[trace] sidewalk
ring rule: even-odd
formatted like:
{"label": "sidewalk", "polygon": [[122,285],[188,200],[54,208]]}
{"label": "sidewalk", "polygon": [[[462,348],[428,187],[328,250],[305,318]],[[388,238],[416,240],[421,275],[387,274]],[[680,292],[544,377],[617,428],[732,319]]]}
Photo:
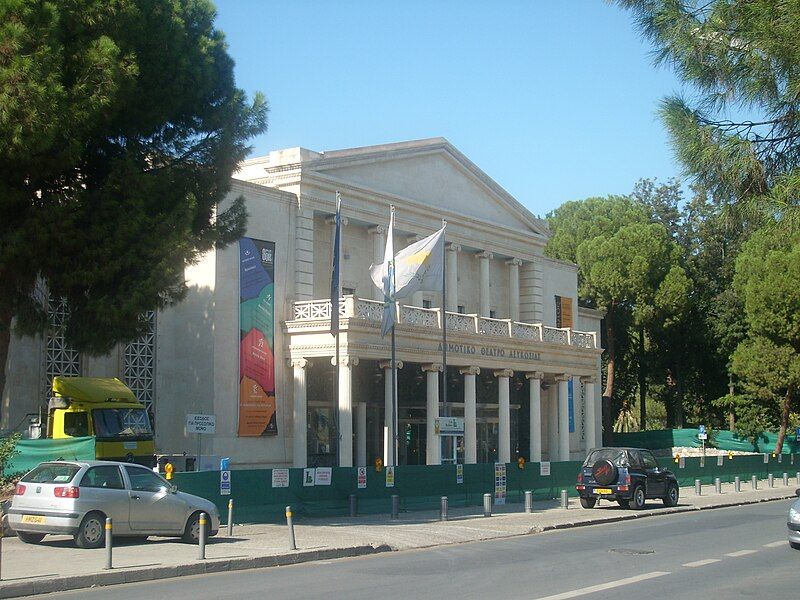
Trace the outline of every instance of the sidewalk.
{"label": "sidewalk", "polygon": [[234,527],[234,536],[228,539],[225,528],[207,544],[205,561],[198,560],[198,547],[166,538],[150,538],[147,542],[118,540],[114,548],[114,570],[105,571],[105,549],[83,550],[75,548],[72,539],[64,536],[48,536],[41,545],[24,544],[15,538],[6,538],[2,544],[2,580],[0,584],[0,599],[96,586],[232,570],[268,567],[302,562],[533,534],[549,530],[650,517],[666,514],[793,498],[797,485],[791,477],[788,487],[776,479],[774,489],[767,488],[767,481],[760,481],[758,490],[750,490],[750,481],[742,483],[742,491],[736,494],[732,484],[723,485],[722,494],[716,494],[713,486],[704,486],[701,496],[695,495],[694,488],[682,488],[679,506],[667,509],[658,501],[649,501],[643,511],[623,510],[615,503],[603,502],[593,510],[582,509],[577,498],[570,498],[569,509],[560,508],[558,501],[535,502],[533,514],[524,514],[522,504],[495,506],[492,518],[485,518],[480,507],[449,507],[449,521],[440,523],[438,511],[402,512],[398,520],[391,520],[388,514],[350,518],[306,519],[294,526],[298,550],[290,551],[286,525],[242,525]]}

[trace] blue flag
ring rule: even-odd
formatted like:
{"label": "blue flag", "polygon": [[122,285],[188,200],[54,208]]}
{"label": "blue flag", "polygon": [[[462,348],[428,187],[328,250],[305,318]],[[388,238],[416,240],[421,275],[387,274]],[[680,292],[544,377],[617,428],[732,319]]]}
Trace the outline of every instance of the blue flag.
{"label": "blue flag", "polygon": [[338,191],[336,192],[337,202],[335,221],[335,231],[332,261],[331,292],[331,331],[332,335],[338,335],[339,331],[339,301],[341,294],[340,278],[341,234],[341,199]]}

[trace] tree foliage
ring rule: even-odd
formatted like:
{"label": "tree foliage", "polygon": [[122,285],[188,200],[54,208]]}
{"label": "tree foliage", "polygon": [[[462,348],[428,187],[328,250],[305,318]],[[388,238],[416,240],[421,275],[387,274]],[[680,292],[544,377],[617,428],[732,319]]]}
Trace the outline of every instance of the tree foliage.
{"label": "tree foliage", "polygon": [[235,84],[223,34],[214,27],[215,10],[207,0],[71,0],[57,3],[34,0],[0,0],[0,365],[4,364],[12,318],[22,334],[41,331],[45,324],[41,298],[35,294],[41,281],[54,299],[64,298],[70,307],[65,333],[69,345],[89,353],[104,353],[116,343],[138,337],[143,326],[137,319],[142,313],[178,301],[184,293],[184,267],[216,244],[226,244],[242,235],[246,216],[241,198],[220,214],[215,211],[228,192],[233,168],[248,154],[247,140],[266,128],[267,105],[260,94],[250,104]]}

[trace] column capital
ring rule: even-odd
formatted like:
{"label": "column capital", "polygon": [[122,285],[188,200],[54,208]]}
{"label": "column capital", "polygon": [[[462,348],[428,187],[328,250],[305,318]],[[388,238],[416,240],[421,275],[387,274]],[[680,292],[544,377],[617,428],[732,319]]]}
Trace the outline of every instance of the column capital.
{"label": "column capital", "polygon": [[[335,215],[331,215],[327,217],[326,216],[325,222],[328,224],[335,225]],[[341,218],[341,222],[342,226],[347,226],[349,222],[348,218],[343,216]]]}
{"label": "column capital", "polygon": [[544,373],[536,371],[532,372],[527,372],[525,373],[525,377],[530,380],[536,379],[537,380],[543,380],[544,376]]}
{"label": "column capital", "polygon": [[493,257],[493,253],[489,251],[483,250],[484,251],[479,251],[475,253],[476,258],[481,259],[486,259],[491,260]]}
{"label": "column capital", "polygon": [[518,267],[522,265],[522,260],[518,258],[510,258],[505,261],[506,264],[510,266],[514,266]]}
{"label": "column capital", "polygon": [[514,372],[513,370],[509,369],[503,369],[499,370],[495,370],[492,374],[496,377],[505,377],[509,378],[513,376]]}
{"label": "column capital", "polygon": [[374,235],[378,235],[382,234],[386,232],[386,226],[380,225],[375,225],[368,228],[369,233]]}
{"label": "column capital", "polygon": [[[346,367],[350,367],[358,365],[360,361],[359,357],[346,355],[344,356],[340,356],[340,366]],[[332,366],[336,366],[336,358],[331,356],[331,362]]]}
{"label": "column capital", "polygon": [[309,360],[305,358],[292,358],[287,361],[289,367],[305,369],[311,364]]}
{"label": "column capital", "polygon": [[581,376],[580,379],[581,383],[588,384],[592,384],[596,382],[597,378],[594,376]]}
{"label": "column capital", "polygon": [[[379,367],[382,369],[392,369],[391,360],[385,360],[379,362]],[[399,360],[394,361],[398,370],[403,368],[403,361]]]}
{"label": "column capital", "polygon": [[443,372],[443,365],[440,363],[430,363],[428,364],[422,364],[421,369],[426,372]]}
{"label": "column capital", "polygon": [[460,369],[459,368],[459,373],[463,374],[464,375],[476,375],[480,374],[481,371],[479,367],[475,366],[467,366],[469,367],[464,367]]}
{"label": "column capital", "polygon": [[447,242],[445,246],[445,250],[456,253],[460,252],[462,250],[462,246],[459,244],[452,242]]}
{"label": "column capital", "polygon": [[554,376],[554,378],[556,382],[565,382],[569,381],[572,377],[572,375],[567,373],[561,373],[563,374],[558,374]]}

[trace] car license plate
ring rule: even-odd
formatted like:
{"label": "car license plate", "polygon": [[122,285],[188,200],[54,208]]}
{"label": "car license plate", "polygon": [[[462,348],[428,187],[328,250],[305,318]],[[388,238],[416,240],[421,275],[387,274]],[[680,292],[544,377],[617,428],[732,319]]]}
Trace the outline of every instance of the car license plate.
{"label": "car license plate", "polygon": [[44,516],[30,515],[22,515],[22,523],[31,524],[35,524],[44,525],[46,520]]}
{"label": "car license plate", "polygon": [[600,495],[612,494],[612,490],[607,488],[598,488],[593,491],[597,494]]}

